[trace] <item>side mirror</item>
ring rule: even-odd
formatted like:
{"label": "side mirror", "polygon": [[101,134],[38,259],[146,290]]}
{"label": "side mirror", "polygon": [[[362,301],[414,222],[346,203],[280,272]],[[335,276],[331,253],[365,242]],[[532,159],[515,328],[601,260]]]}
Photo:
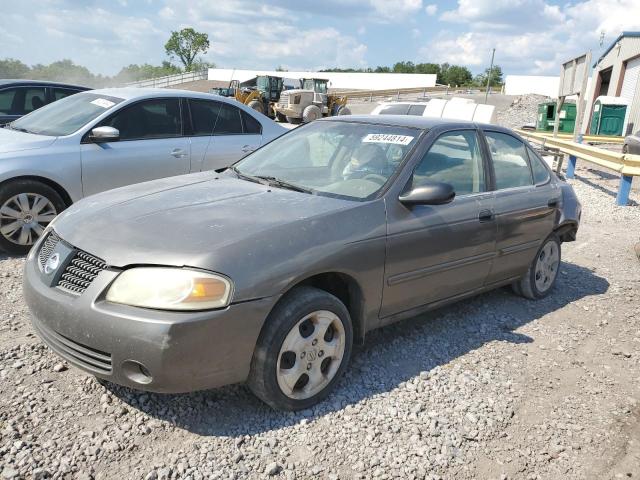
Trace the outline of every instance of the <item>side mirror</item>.
{"label": "side mirror", "polygon": [[91,130],[91,132],[89,136],[89,140],[95,143],[103,143],[117,141],[120,139],[119,130],[112,127],[106,126],[98,127]]}
{"label": "side mirror", "polygon": [[447,183],[439,182],[431,182],[415,187],[401,194],[399,198],[399,201],[408,207],[416,205],[440,205],[449,203],[455,198],[455,191],[453,186]]}

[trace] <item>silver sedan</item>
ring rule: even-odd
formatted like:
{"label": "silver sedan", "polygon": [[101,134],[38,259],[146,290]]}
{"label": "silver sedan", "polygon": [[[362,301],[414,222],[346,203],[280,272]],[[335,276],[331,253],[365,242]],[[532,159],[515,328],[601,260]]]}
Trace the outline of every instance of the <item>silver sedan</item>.
{"label": "silver sedan", "polygon": [[262,145],[283,134],[286,130],[265,116],[233,100],[211,95],[177,90],[124,88],[95,90],[74,95],[42,108],[0,129],[0,248],[11,253],[24,253],[31,247],[56,215],[83,197],[114,188],[166,177],[227,167]]}

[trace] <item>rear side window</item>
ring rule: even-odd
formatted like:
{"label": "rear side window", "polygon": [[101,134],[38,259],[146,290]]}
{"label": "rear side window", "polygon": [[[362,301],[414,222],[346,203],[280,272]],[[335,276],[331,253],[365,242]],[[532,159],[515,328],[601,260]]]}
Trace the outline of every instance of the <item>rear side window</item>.
{"label": "rear side window", "polygon": [[55,88],[54,87],[53,92],[54,101],[56,101],[66,97],[75,94],[80,92],[77,90],[65,88]]}
{"label": "rear side window", "polygon": [[220,109],[216,124],[214,130],[214,135],[222,135],[243,134],[243,128],[241,118],[241,110],[229,104],[223,103]]}
{"label": "rear side window", "polygon": [[0,91],[0,114],[7,115],[12,115],[12,108],[17,89],[13,88],[14,89],[6,89]]}
{"label": "rear side window", "polygon": [[207,136],[212,135],[217,121],[219,111],[222,104],[220,102],[216,102],[204,100],[195,100],[191,99],[189,102],[191,110],[191,114],[193,123],[193,132],[194,136]]}
{"label": "rear side window", "polygon": [[549,180],[550,176],[549,172],[545,165],[543,164],[544,160],[537,155],[531,148],[527,147],[527,151],[529,155],[529,158],[531,165],[535,184],[541,184],[545,183]]}
{"label": "rear side window", "polygon": [[457,196],[485,191],[485,180],[482,157],[476,132],[471,130],[444,133],[437,139],[416,168],[413,179],[413,188],[431,182],[444,182],[453,186]]}
{"label": "rear side window", "polygon": [[495,175],[496,185],[496,189],[503,189],[527,186],[533,184],[532,174],[525,145],[521,141],[510,135],[497,132],[493,132],[487,131],[485,134],[492,157]]}
{"label": "rear side window", "polygon": [[241,111],[242,118],[243,122],[244,130],[243,130],[245,134],[251,134],[260,135],[262,132],[262,128],[260,123],[252,116],[244,111]]}
{"label": "rear side window", "polygon": [[408,111],[408,105],[404,104],[398,104],[394,105],[389,105],[385,106],[380,110],[379,115],[406,115]]}
{"label": "rear side window", "polygon": [[409,115],[422,116],[426,107],[426,105],[411,105],[409,108],[408,113]]}
{"label": "rear side window", "polygon": [[169,138],[181,136],[182,130],[179,98],[165,98],[143,101],[123,109],[105,121],[101,125],[115,127],[120,133],[120,140],[135,140],[165,138]]}

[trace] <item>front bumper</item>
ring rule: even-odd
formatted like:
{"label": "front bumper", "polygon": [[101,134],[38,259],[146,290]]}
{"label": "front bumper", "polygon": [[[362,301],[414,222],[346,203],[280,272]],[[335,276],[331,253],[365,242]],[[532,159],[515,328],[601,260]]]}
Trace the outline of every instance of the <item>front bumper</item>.
{"label": "front bumper", "polygon": [[278,298],[272,297],[235,304],[221,310],[198,312],[178,312],[158,311],[108,303],[103,299],[104,291],[119,272],[108,269],[101,272],[83,294],[75,295],[47,286],[42,280],[35,253],[39,248],[36,244],[25,264],[23,289],[27,304],[31,311],[33,325],[40,337],[51,349],[70,363],[96,376],[121,385],[154,392],[175,393],[207,389],[245,381],[248,376],[253,352],[264,321]]}

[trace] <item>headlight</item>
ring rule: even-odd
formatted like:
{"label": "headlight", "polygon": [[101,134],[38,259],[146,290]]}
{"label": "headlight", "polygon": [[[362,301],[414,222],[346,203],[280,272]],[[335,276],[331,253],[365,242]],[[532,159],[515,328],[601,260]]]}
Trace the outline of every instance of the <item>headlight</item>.
{"label": "headlight", "polygon": [[201,310],[225,307],[229,304],[232,292],[232,285],[229,280],[221,276],[200,271],[176,268],[150,267],[140,267],[123,271],[111,285],[107,293],[106,300],[110,302],[148,308],[168,310]]}

